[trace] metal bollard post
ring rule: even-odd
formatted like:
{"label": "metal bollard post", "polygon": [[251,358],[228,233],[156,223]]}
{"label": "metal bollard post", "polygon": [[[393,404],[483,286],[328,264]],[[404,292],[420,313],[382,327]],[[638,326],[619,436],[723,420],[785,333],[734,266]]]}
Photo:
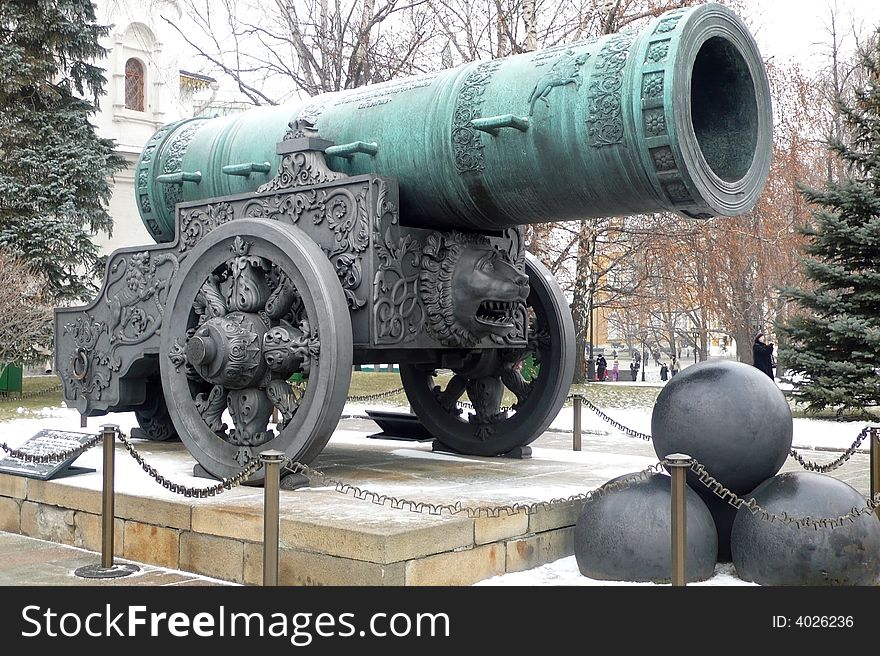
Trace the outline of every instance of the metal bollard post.
{"label": "metal bollard post", "polygon": [[[870,452],[870,466],[871,470],[870,483],[870,490],[871,498],[875,499],[880,492],[880,427],[872,427],[871,431]],[[880,505],[875,509],[875,513],[880,517]]]}
{"label": "metal bollard post", "polygon": [[686,586],[686,506],[685,502],[686,482],[686,473],[692,462],[690,456],[678,452],[665,456],[671,476],[671,538],[672,586]]}
{"label": "metal bollard post", "polygon": [[102,508],[102,551],[101,566],[106,569],[113,567],[114,533],[115,499],[114,495],[115,463],[115,436],[119,426],[112,424],[101,425],[101,432],[103,440],[103,485]]}
{"label": "metal bollard post", "polygon": [[106,424],[101,426],[101,433],[103,440],[103,469],[101,561],[100,566],[90,565],[75,569],[75,575],[87,578],[114,578],[126,576],[140,570],[139,566],[131,564],[114,565],[114,535],[115,501],[114,487],[115,471],[115,440],[119,427],[114,424]]}
{"label": "metal bollard post", "polygon": [[582,401],[583,397],[579,394],[575,394],[573,397],[573,451],[582,451]]}
{"label": "metal bollard post", "polygon": [[285,458],[284,453],[276,450],[266,450],[259,455],[265,469],[264,478],[264,521],[263,544],[263,586],[278,586],[279,555],[279,526],[280,522],[279,511],[280,477],[280,468]]}

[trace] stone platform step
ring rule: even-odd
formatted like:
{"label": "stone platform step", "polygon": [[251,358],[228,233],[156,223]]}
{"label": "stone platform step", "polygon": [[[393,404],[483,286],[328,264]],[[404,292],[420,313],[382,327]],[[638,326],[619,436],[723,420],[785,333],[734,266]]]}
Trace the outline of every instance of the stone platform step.
{"label": "stone platform step", "polygon": [[[434,452],[430,443],[368,439],[377,426],[368,420],[345,419],[312,467],[359,490],[407,501],[502,509],[498,517],[419,513],[357,498],[315,479],[310,487],[280,493],[280,584],[285,585],[356,585],[377,586],[468,585],[492,576],[533,568],[573,553],[573,528],[584,502],[576,500],[556,502],[533,513],[507,514],[504,509],[515,504],[531,504],[583,494],[615,476],[633,471],[634,455],[593,454],[556,448],[535,448],[530,459],[467,457]],[[248,585],[262,583],[263,489],[243,486],[209,499],[187,498],[164,490],[118,445],[116,450],[115,553],[117,557]],[[0,529],[100,552],[102,463],[100,448],[93,448],[78,458],[77,465],[97,471],[45,481],[0,473]],[[194,487],[209,487],[212,482],[192,476],[195,461],[182,444],[134,441],[145,460],[171,481]],[[635,459],[642,468],[656,462],[648,445]]]}

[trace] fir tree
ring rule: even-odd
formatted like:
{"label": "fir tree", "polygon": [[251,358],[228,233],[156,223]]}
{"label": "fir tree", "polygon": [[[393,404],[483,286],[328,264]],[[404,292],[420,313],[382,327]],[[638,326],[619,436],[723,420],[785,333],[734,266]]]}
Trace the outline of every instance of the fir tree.
{"label": "fir tree", "polygon": [[874,37],[872,46],[859,54],[865,82],[855,91],[851,102],[838,102],[847,137],[828,140],[829,148],[845,165],[846,175],[820,189],[803,189],[806,198],[814,207],[811,223],[801,230],[808,238],[804,263],[807,276],[814,283],[811,289],[784,288],[783,295],[797,303],[805,311],[781,328],[787,344],[780,354],[788,369],[794,388],[794,396],[813,412],[831,408],[839,414],[849,411],[865,412],[869,407],[880,405],[880,237],[880,54],[880,35],[879,31]]}
{"label": "fir tree", "polygon": [[107,27],[97,25],[91,0],[4,0],[0,5],[0,247],[26,261],[45,275],[52,299],[84,299],[93,294],[99,258],[93,236],[102,232],[110,233],[113,221],[105,209],[111,194],[109,177],[124,165],[124,160],[113,152],[114,142],[98,137],[89,119],[95,113],[99,97],[104,93],[104,71],[93,63],[107,54],[98,40],[109,32]]}

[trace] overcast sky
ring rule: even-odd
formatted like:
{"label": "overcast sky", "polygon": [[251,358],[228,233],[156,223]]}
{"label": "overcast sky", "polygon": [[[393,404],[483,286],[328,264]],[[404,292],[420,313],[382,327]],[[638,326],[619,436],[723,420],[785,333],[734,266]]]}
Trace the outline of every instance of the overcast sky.
{"label": "overcast sky", "polygon": [[852,50],[855,42],[852,36],[852,27],[854,23],[863,36],[870,34],[880,23],[880,0],[747,0],[749,16],[744,16],[752,29],[761,52],[766,57],[772,56],[782,60],[795,59],[807,67],[812,68],[822,65],[822,51],[827,52],[827,45],[830,41],[828,28],[830,12],[829,6],[837,6],[837,25],[842,34],[842,47]]}

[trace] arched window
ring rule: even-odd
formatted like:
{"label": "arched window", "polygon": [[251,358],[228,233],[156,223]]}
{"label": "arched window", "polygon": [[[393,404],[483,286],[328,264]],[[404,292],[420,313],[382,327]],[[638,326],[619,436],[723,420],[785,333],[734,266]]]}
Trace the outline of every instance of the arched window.
{"label": "arched window", "polygon": [[144,91],[145,87],[144,68],[142,63],[133,57],[127,60],[125,68],[125,108],[137,111],[144,111]]}

